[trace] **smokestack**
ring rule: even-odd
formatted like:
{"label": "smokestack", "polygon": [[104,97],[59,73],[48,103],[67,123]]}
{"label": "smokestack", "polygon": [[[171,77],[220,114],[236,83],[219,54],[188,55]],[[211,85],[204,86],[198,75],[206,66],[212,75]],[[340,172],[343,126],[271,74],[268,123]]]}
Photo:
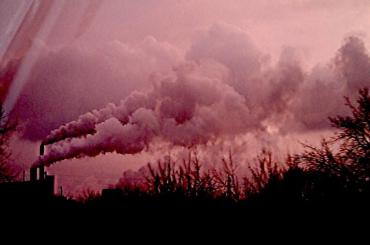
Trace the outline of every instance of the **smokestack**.
{"label": "smokestack", "polygon": [[30,181],[37,181],[37,168],[35,167],[31,167],[30,172]]}
{"label": "smokestack", "polygon": [[[42,164],[40,167],[39,165],[39,180],[42,180],[40,181],[44,180],[45,176],[45,172],[44,167]],[[44,155],[44,143],[41,143],[40,145],[39,154],[40,156]]]}
{"label": "smokestack", "polygon": [[40,165],[39,168],[39,180],[42,181],[45,179],[45,170],[43,165]]}
{"label": "smokestack", "polygon": [[39,153],[40,156],[44,155],[44,143],[41,143]]}

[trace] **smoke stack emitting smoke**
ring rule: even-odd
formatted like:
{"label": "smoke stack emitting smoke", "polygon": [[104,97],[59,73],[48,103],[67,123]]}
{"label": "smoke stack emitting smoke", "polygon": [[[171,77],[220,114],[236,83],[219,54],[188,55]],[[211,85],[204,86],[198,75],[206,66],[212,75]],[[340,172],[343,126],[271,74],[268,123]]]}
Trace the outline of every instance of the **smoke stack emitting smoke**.
{"label": "smoke stack emitting smoke", "polygon": [[135,94],[126,100],[119,106],[109,104],[106,108],[83,115],[76,121],[69,123],[54,131],[47,137],[43,144],[53,144],[46,155],[41,157],[34,165],[44,164],[49,165],[54,162],[69,158],[84,156],[95,156],[101,153],[110,152],[115,152],[123,154],[136,153],[144,149],[145,144],[153,135],[158,134],[157,120],[152,110],[142,107],[134,111],[130,111],[129,104],[135,96]]}
{"label": "smoke stack emitting smoke", "polygon": [[[172,73],[154,82],[151,90],[144,92],[134,92],[118,105],[108,104],[105,108],[89,112],[51,132],[42,143],[49,146],[46,155],[40,156],[33,166],[48,166],[57,161],[112,152],[123,154],[133,154],[143,151],[156,138],[175,145],[190,146],[207,142],[218,137],[238,135],[250,132],[267,131],[271,125],[282,132],[286,130],[298,130],[304,126],[308,129],[321,127],[322,121],[328,116],[325,112],[336,112],[342,103],[341,95],[348,95],[362,86],[368,86],[369,82],[368,71],[370,67],[369,58],[361,40],[353,37],[347,39],[343,47],[338,51],[335,68],[313,69],[310,73],[304,72],[293,55],[283,54],[279,62],[273,67],[263,63],[262,54],[251,44],[246,35],[238,33],[234,35],[235,30],[223,25],[213,26],[207,36],[193,45],[184,64],[176,66]],[[306,104],[316,96],[319,102],[325,104],[326,109],[316,106]],[[228,52],[236,46],[244,52]],[[353,66],[354,60],[360,61],[361,65]],[[226,32],[228,39],[220,38]],[[311,116],[310,121],[306,121],[307,116]],[[240,47],[243,43],[248,46]],[[214,51],[217,46],[220,50]],[[360,73],[355,69],[361,69]]]}

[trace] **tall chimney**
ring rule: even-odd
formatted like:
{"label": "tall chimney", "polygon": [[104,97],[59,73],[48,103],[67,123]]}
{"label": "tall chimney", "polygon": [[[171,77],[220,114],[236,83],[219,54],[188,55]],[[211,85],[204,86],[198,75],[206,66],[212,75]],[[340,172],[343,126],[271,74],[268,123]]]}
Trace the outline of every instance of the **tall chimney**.
{"label": "tall chimney", "polygon": [[30,181],[37,181],[37,168],[33,167],[31,167],[30,170]]}
{"label": "tall chimney", "polygon": [[41,143],[40,148],[39,154],[40,156],[44,155],[44,143]]}
{"label": "tall chimney", "polygon": [[[45,170],[43,165],[39,166],[39,180],[41,180],[41,181],[45,179]],[[42,142],[40,145],[40,156],[44,155],[44,145]]]}
{"label": "tall chimney", "polygon": [[45,179],[45,170],[43,165],[42,165],[40,166],[39,167],[39,180],[41,181]]}

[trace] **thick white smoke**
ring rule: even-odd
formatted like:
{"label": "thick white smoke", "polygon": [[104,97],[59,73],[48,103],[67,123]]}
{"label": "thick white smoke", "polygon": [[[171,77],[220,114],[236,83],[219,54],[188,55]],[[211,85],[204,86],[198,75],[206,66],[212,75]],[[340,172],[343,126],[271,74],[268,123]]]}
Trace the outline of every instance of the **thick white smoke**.
{"label": "thick white smoke", "polygon": [[[150,36],[133,46],[116,40],[105,43],[90,45],[78,42],[60,48],[51,48],[45,45],[42,48],[42,54],[33,67],[32,74],[28,77],[24,88],[12,113],[22,122],[26,124],[23,134],[24,138],[36,141],[44,138],[52,130],[58,127],[63,123],[69,122],[87,111],[91,111],[95,108],[100,108],[111,102],[118,103],[136,89],[140,90],[146,87],[150,76],[155,76],[155,74],[168,73],[179,58],[177,49],[165,42],[161,42]],[[20,65],[16,63],[3,71],[0,67],[0,80],[4,81],[7,77],[11,78],[8,74],[14,73]]]}
{"label": "thick white smoke", "polygon": [[142,151],[156,138],[174,145],[191,146],[205,143],[220,137],[241,135],[251,132],[272,131],[281,133],[327,127],[327,116],[343,112],[343,103],[342,96],[354,94],[358,88],[369,85],[370,79],[368,75],[370,68],[369,56],[360,38],[352,37],[347,39],[336,55],[334,60],[325,66],[316,66],[310,71],[305,71],[300,64],[300,60],[293,49],[285,48],[277,64],[271,65],[265,55],[257,49],[246,33],[236,28],[223,24],[218,24],[213,26],[200,38],[194,42],[185,56],[187,60],[174,68],[171,74],[152,76],[152,88],[143,92],[134,92],[118,105],[111,104],[100,110],[94,110],[55,130],[44,140],[44,144],[51,144],[46,155],[39,158],[34,165],[49,165],[59,160],[88,156],[95,156],[102,153],[115,152],[122,154],[133,154]]}
{"label": "thick white smoke", "polygon": [[[187,146],[206,142],[213,137],[223,134],[234,134],[245,131],[249,127],[255,127],[252,122],[249,110],[245,103],[244,97],[237,93],[232,87],[225,83],[228,75],[223,72],[216,72],[219,74],[211,74],[211,70],[217,69],[213,64],[202,64],[188,63],[176,68],[172,74],[155,83],[152,90],[146,93],[134,92],[119,105],[110,104],[105,108],[93,111],[83,115],[77,120],[67,124],[55,130],[44,140],[43,144],[52,144],[47,155],[40,158],[39,163],[49,164],[55,161],[82,156],[93,156],[103,152],[135,153],[144,149],[150,142],[153,137],[159,137],[174,144]],[[224,116],[228,117],[230,121],[218,120]]]}

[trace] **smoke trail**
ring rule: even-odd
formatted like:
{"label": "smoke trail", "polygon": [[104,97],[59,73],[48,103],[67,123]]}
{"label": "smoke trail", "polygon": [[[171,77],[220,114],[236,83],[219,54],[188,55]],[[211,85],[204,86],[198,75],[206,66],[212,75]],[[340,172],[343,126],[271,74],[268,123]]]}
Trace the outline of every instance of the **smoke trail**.
{"label": "smoke trail", "polygon": [[82,115],[75,121],[68,123],[53,131],[47,136],[43,142],[44,145],[52,144],[59,141],[64,140],[68,138],[79,137],[89,134],[93,134],[96,133],[95,126],[111,118],[115,118],[119,120],[122,124],[126,124],[128,121],[128,116],[132,114],[136,109],[141,108],[149,107],[146,95],[138,92],[134,92],[127,98],[118,106],[112,103],[108,104],[105,108],[98,110],[94,110]]}
{"label": "smoke trail", "polygon": [[[135,92],[117,106],[111,104],[100,110],[96,110],[81,116],[75,121],[67,124],[54,131],[45,139],[44,144],[51,144],[48,154],[40,158],[36,164],[49,164],[63,159],[84,156],[91,156],[107,152],[115,152],[123,154],[140,152],[155,136],[175,144],[188,146],[205,142],[211,138],[221,134],[233,134],[239,131],[244,131],[246,127],[254,127],[253,123],[248,123],[250,119],[249,110],[245,103],[245,99],[231,87],[224,82],[222,73],[211,76],[208,71],[216,68],[211,65],[200,65],[193,63],[189,63],[177,68],[172,75],[164,78],[147,93]],[[226,115],[231,120],[227,122],[218,119]]]}
{"label": "smoke trail", "polygon": [[[278,63],[274,66],[268,66],[259,58],[264,56],[248,41],[248,36],[226,26],[222,25],[211,28],[207,36],[194,43],[187,56],[188,61],[174,68],[173,72],[154,82],[152,88],[146,92],[134,92],[118,105],[110,104],[105,108],[82,115],[78,119],[55,130],[44,140],[44,144],[51,144],[46,155],[39,158],[33,165],[48,165],[61,160],[114,152],[122,154],[134,154],[142,151],[156,138],[174,145],[189,146],[206,143],[213,139],[225,136],[236,136],[251,132],[274,131],[281,133],[297,130],[308,130],[329,127],[321,121],[342,109],[342,101],[339,95],[351,95],[353,86],[366,85],[369,81],[366,71],[370,68],[369,57],[361,40],[354,38],[347,39],[336,55],[335,62],[323,67],[318,66],[308,73],[304,71],[293,50],[287,49],[283,52]],[[236,45],[241,46],[243,42],[247,46],[242,53],[226,52]],[[246,67],[255,67],[253,73],[241,71]],[[362,65],[354,66],[354,60],[360,61]],[[219,55],[211,51],[217,46]],[[229,39],[219,38],[225,35]],[[355,70],[360,68],[361,74]]]}
{"label": "smoke trail", "polygon": [[[95,156],[102,153],[115,152],[122,154],[133,154],[142,151],[153,135],[157,134],[158,126],[152,123],[156,121],[155,116],[151,114],[153,112],[141,108],[133,114],[129,122],[124,125],[115,118],[111,118],[95,126],[96,133],[82,138],[75,138],[55,144],[51,148],[47,155],[41,157],[35,165],[43,164],[48,165],[54,162],[66,159],[85,156]],[[150,120],[152,124],[148,125],[142,118],[140,122],[140,117],[145,117],[145,120]]]}

